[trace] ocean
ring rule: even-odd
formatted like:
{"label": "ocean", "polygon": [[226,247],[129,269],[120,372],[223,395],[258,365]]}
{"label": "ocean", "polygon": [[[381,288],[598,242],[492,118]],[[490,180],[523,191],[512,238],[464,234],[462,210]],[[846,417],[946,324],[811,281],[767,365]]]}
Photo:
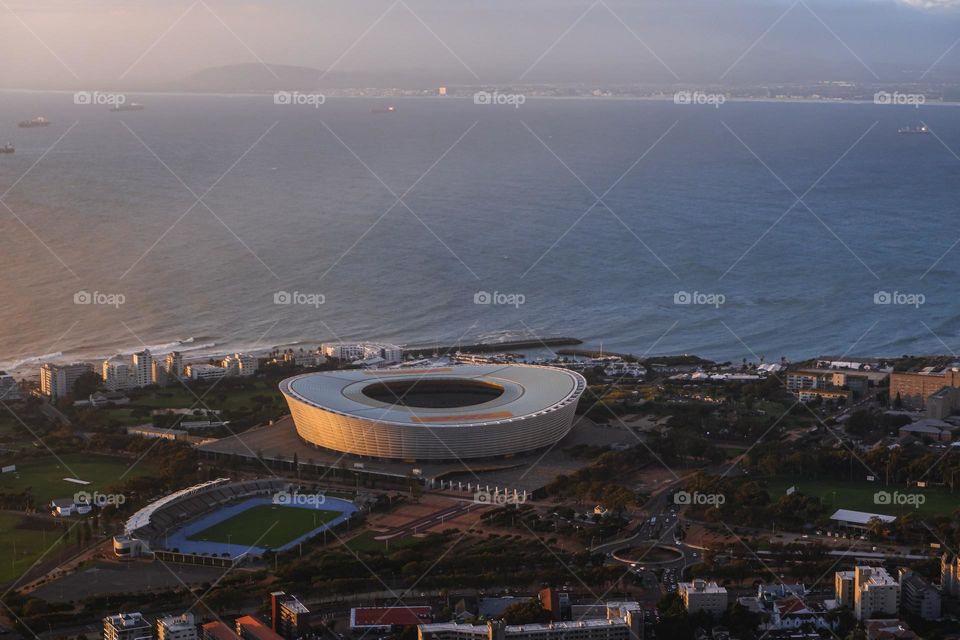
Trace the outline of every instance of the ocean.
{"label": "ocean", "polygon": [[[99,359],[149,346],[159,353],[177,348],[191,356],[358,339],[423,345],[568,335],[608,350],[647,354],[692,353],[718,360],[801,358],[824,354],[948,353],[960,347],[960,306],[957,296],[960,110],[952,106],[907,107],[868,104],[728,102],[718,107],[646,100],[529,98],[519,107],[452,98],[328,99],[321,106],[274,104],[273,96],[127,95],[147,108],[115,114],[103,106],[75,105],[71,93],[0,92],[0,143],[13,142],[17,152],[0,158],[0,244],[0,369],[29,370],[45,360]],[[16,122],[40,114],[53,123],[45,128],[17,129]],[[928,123],[930,135],[899,135],[897,128]]]}

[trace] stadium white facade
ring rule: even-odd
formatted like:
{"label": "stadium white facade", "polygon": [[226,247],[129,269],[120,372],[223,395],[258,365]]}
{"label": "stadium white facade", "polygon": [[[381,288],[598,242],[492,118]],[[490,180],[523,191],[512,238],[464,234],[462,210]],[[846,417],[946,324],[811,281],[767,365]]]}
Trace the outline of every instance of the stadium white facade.
{"label": "stadium white facade", "polygon": [[287,400],[299,436],[309,444],[339,452],[384,459],[423,460],[447,460],[506,456],[552,446],[571,430],[577,403],[587,384],[580,374],[560,368],[519,365],[468,365],[425,369],[369,370],[343,370],[305,374],[284,380],[279,388]]}

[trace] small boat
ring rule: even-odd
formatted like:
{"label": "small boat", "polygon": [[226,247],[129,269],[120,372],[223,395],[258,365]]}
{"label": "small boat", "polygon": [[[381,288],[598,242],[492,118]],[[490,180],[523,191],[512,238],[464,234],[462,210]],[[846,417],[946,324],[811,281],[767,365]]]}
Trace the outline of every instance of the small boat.
{"label": "small boat", "polygon": [[0,148],[0,154],[11,154],[15,153],[15,147],[10,143],[8,143]]}
{"label": "small boat", "polygon": [[394,113],[397,111],[396,107],[391,105],[386,107],[378,107],[371,109],[371,113]]}
{"label": "small boat", "polygon": [[17,126],[21,128],[26,128],[43,127],[47,126],[51,123],[44,117],[40,115],[29,120],[20,121]]}
{"label": "small boat", "polygon": [[902,127],[898,129],[898,134],[929,134],[931,130],[925,124],[915,127]]}
{"label": "small boat", "polygon": [[115,105],[110,108],[110,112],[137,111],[143,110],[146,107],[141,103],[133,102],[132,103]]}

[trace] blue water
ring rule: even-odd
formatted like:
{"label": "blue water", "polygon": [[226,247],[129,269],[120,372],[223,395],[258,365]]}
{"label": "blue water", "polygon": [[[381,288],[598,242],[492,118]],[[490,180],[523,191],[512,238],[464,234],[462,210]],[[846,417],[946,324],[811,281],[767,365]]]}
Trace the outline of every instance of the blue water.
{"label": "blue water", "polygon": [[[891,354],[941,352],[960,348],[957,291],[959,180],[960,110],[950,106],[898,107],[853,104],[727,103],[718,109],[651,101],[530,99],[518,109],[453,99],[398,99],[396,114],[371,114],[375,99],[330,99],[320,108],[274,105],[271,96],[129,96],[148,105],[142,112],[110,113],[101,107],[75,106],[70,94],[0,93],[0,143],[12,140],[18,153],[0,157],[0,193],[8,189],[74,122],[78,123],[3,199],[24,223],[0,206],[0,367],[50,353],[61,359],[99,357],[187,340],[196,354],[341,339],[380,339],[409,344],[571,334],[606,349],[647,353],[695,353],[718,359],[801,357],[823,353]],[[120,308],[73,304],[75,291],[123,293]],[[322,306],[274,305],[275,291],[324,294]],[[473,304],[480,290],[523,294],[520,307]],[[721,307],[673,304],[676,291],[723,294]],[[877,291],[922,293],[923,306],[873,304]],[[17,129],[14,122],[40,113],[55,122],[45,129]],[[937,135],[898,136],[896,129],[924,121]],[[198,206],[181,180],[199,196],[214,186]],[[802,203],[784,212],[819,179]],[[669,134],[623,175],[669,128]]]}

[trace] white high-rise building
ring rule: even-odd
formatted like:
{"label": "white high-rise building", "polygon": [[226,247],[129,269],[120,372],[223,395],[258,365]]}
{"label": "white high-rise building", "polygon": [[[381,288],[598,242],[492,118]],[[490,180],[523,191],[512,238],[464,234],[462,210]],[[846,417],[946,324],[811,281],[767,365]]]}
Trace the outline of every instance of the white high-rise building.
{"label": "white high-rise building", "polygon": [[55,401],[71,392],[76,381],[83,374],[93,372],[93,366],[88,363],[77,363],[66,365],[58,365],[45,363],[41,366],[40,375],[40,386],[42,394]]}
{"label": "white high-rise building", "polygon": [[857,566],[853,572],[837,572],[835,579],[835,591],[840,604],[852,605],[854,615],[857,620],[863,620],[876,616],[893,616],[899,613],[901,593],[899,584],[883,567]]}
{"label": "white high-rise building", "polygon": [[182,378],[184,374],[184,368],[182,355],[179,351],[174,351],[169,353],[165,356],[163,368],[167,375],[168,379],[178,378]]}
{"label": "white high-rise building", "polygon": [[134,387],[134,381],[130,366],[127,362],[116,360],[106,360],[102,363],[101,374],[106,388],[111,391],[123,391]]}
{"label": "white high-rise building", "polygon": [[198,636],[198,630],[193,613],[185,613],[178,616],[167,616],[156,619],[156,636],[157,640],[197,640]]}
{"label": "white high-rise building", "polygon": [[140,388],[154,384],[153,367],[153,358],[148,348],[144,350],[133,354],[132,359],[132,374],[134,386]]}

